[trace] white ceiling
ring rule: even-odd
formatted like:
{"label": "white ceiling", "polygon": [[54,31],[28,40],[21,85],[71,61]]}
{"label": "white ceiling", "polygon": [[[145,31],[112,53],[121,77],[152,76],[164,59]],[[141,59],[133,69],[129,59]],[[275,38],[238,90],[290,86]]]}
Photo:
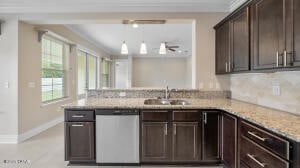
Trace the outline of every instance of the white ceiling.
{"label": "white ceiling", "polygon": [[235,5],[246,0],[0,0],[0,13],[73,13],[108,12],[226,12],[231,10],[237,6]]}
{"label": "white ceiling", "polygon": [[[175,23],[177,24],[149,25],[141,25],[137,28],[133,28],[133,27],[129,25],[117,24],[91,24],[71,25],[67,25],[68,28],[78,34],[92,42],[100,48],[112,55],[120,55],[121,47],[123,41],[125,40],[128,46],[129,55],[136,57],[157,57],[161,56],[182,57],[186,57],[191,56],[192,48],[192,23]],[[166,55],[159,55],[158,53],[159,47],[161,42],[169,42],[169,45],[177,45],[181,47],[177,51],[181,50],[181,53],[168,51]],[[148,54],[146,55],[140,55],[139,51],[142,40],[146,42]]]}

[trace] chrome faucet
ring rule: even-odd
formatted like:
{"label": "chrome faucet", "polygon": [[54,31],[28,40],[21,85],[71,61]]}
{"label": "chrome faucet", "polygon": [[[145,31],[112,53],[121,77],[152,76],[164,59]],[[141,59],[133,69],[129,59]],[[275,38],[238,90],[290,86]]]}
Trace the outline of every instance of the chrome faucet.
{"label": "chrome faucet", "polygon": [[170,91],[168,85],[165,90],[165,99],[169,99],[170,97],[171,92],[176,91],[178,90],[176,89],[171,89]]}

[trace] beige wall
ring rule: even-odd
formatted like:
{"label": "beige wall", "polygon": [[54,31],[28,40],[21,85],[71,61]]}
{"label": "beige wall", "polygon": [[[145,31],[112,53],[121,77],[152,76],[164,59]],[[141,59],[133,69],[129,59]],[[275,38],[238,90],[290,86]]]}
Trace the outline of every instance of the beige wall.
{"label": "beige wall", "polygon": [[187,58],[166,58],[162,57],[156,58],[152,58],[133,58],[132,65],[132,87],[149,87],[162,88],[167,85],[174,88],[191,88],[191,80],[187,83],[187,62],[186,64]]}
{"label": "beige wall", "polygon": [[[36,30],[35,32],[35,27],[45,28],[54,32],[62,36],[95,52],[99,55],[103,56],[107,56],[107,54],[103,52],[95,46],[78,36],[73,33],[67,29],[63,26],[56,25],[52,25],[36,26],[20,22],[19,25],[19,99],[19,125],[18,123],[19,134],[23,133],[50,121],[58,118],[63,116],[63,112],[60,106],[76,99],[76,79],[77,81],[76,72],[77,65],[76,61],[77,55],[76,49],[73,49],[69,56],[70,60],[69,70],[67,73],[69,80],[68,86],[69,92],[69,96],[66,100],[55,103],[43,105],[41,102],[41,43],[38,42],[38,35]],[[34,83],[36,87],[29,87],[29,83]]]}
{"label": "beige wall", "polygon": [[[42,18],[47,18],[47,21],[52,22],[50,23],[60,22],[64,19],[71,23],[83,23],[81,24],[90,23],[107,23],[107,21],[115,20],[132,19],[132,20],[139,19],[163,19],[176,21],[177,20],[194,20],[196,28],[195,29],[195,39],[196,43],[194,47],[195,53],[196,58],[193,58],[195,73],[195,87],[199,89],[201,82],[203,85],[203,90],[216,90],[216,85],[220,85],[221,89],[228,90],[230,86],[230,76],[215,76],[215,33],[213,27],[229,13],[95,13],[91,14],[87,13],[82,13],[84,14],[76,15],[77,14],[68,15],[64,18],[61,18],[61,16],[47,14],[38,16],[34,19],[40,20]],[[209,87],[212,83],[213,88]],[[29,17],[25,19],[30,20]]]}
{"label": "beige wall", "polygon": [[[2,33],[0,36],[0,135],[14,135],[18,134],[18,20],[8,19],[2,26]],[[4,87],[8,81],[9,88]]]}
{"label": "beige wall", "polygon": [[[265,73],[259,73],[241,74],[231,75],[231,89],[233,98],[248,102],[265,106],[290,112],[300,115],[300,72],[294,71],[296,72],[291,71],[289,72]],[[273,96],[272,87],[273,85],[281,87],[281,95],[277,96]]]}

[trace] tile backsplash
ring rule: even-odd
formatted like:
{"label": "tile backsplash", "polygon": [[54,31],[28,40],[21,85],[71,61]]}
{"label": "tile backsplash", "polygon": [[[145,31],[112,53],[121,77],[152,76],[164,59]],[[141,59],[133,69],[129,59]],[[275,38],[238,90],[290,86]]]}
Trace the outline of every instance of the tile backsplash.
{"label": "tile backsplash", "polygon": [[[165,90],[163,89],[138,89],[134,88],[132,89],[110,89],[90,90],[88,92],[88,97],[109,98],[155,98],[159,97],[164,98],[165,96]],[[179,89],[176,91],[174,91],[170,94],[171,98],[198,98],[203,99],[222,98],[228,98],[232,97],[230,91],[204,91],[193,89]],[[120,93],[126,95],[124,96],[120,96]]]}
{"label": "tile backsplash", "polygon": [[[231,75],[231,89],[232,98],[235,99],[268,107],[281,110],[287,111],[295,114],[300,115],[300,71],[287,71],[289,72],[265,73],[236,74]],[[273,86],[280,86],[280,95],[273,95]]]}

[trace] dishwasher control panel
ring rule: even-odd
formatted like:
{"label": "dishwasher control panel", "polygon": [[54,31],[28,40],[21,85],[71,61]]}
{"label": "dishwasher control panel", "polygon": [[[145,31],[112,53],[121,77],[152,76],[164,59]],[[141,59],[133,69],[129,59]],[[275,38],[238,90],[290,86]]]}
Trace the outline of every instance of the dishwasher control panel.
{"label": "dishwasher control panel", "polygon": [[95,112],[96,115],[139,115],[139,110],[135,109],[97,109]]}

